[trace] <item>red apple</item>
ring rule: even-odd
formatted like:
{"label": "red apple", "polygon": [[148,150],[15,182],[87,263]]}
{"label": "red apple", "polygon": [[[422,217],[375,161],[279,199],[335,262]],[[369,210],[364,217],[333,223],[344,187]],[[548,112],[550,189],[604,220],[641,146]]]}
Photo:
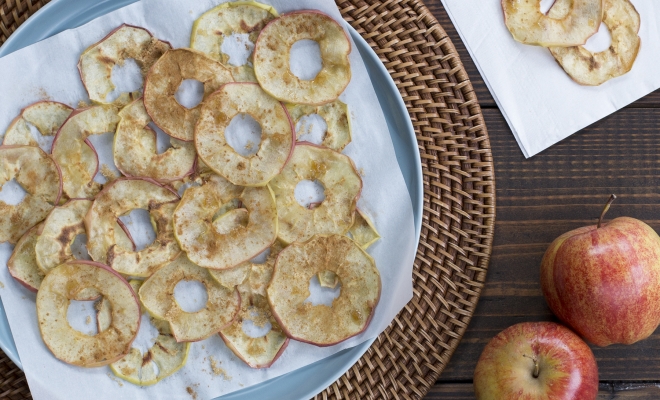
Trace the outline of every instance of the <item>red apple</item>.
{"label": "red apple", "polygon": [[577,400],[592,400],[596,398],[598,389],[598,373],[595,359],[589,347],[577,335],[567,328],[553,322],[527,322],[514,325],[501,332],[487,344],[477,364],[474,375],[474,387],[477,400],[497,400],[501,399],[512,400],[522,399]]}
{"label": "red apple", "polygon": [[608,202],[597,225],[583,227],[563,234],[552,243],[544,255],[541,267],[541,284],[546,301],[553,312],[588,341],[600,346],[606,346],[613,343],[631,344],[650,336],[660,323],[660,238],[654,230],[643,222],[636,219],[625,217],[617,218],[607,223],[602,223],[602,219],[614,198],[614,194]]}

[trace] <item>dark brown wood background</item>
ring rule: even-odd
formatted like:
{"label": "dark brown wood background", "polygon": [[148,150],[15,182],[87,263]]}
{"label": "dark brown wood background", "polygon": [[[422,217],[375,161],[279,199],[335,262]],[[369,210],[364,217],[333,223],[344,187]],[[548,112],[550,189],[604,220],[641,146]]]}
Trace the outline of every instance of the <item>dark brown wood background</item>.
{"label": "dark brown wood background", "polygon": [[[608,213],[608,218],[626,215],[643,220],[660,232],[660,91],[656,91],[631,105],[581,131],[538,155],[526,160],[439,0],[424,0],[452,39],[469,74],[483,112],[491,142],[495,169],[497,196],[495,239],[486,285],[467,331],[445,371],[425,399],[473,399],[472,377],[479,355],[489,340],[503,329],[518,322],[529,321],[555,320],[543,298],[539,282],[539,267],[544,252],[552,240],[566,231],[595,222],[609,194],[614,193],[619,197]],[[603,348],[592,347],[598,363],[601,388],[599,399],[660,399],[660,330],[647,339],[631,346],[614,345]]]}

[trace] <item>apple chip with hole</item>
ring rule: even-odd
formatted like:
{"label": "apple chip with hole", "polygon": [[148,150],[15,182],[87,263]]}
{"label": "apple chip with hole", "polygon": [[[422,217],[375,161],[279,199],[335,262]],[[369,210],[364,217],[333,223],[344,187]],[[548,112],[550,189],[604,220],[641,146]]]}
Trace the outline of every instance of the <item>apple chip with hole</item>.
{"label": "apple chip with hole", "polygon": [[[250,83],[231,83],[224,86],[207,98],[201,110],[200,117],[195,130],[195,146],[200,157],[207,166],[236,185],[247,186],[263,186],[282,170],[292,152],[295,139],[295,132],[286,108],[280,102],[264,92],[258,84]],[[255,154],[248,156],[240,155],[228,142],[226,131],[233,118],[242,114],[248,114],[261,125],[261,141]]]}
{"label": "apple chip with hole", "polygon": [[[286,243],[306,241],[316,234],[345,234],[353,224],[356,204],[362,189],[362,181],[349,157],[329,149],[303,143],[295,146],[294,154],[281,173],[270,182],[270,186],[274,192],[277,206],[279,229],[278,237]],[[311,208],[305,208],[298,203],[295,197],[294,192],[297,185],[301,180],[317,181],[322,184],[325,190],[325,200]]]}
{"label": "apple chip with hole", "polygon": [[72,108],[62,103],[50,101],[41,101],[24,108],[11,124],[4,136],[3,145],[26,145],[39,147],[39,144],[33,136],[29,125],[36,127],[40,134],[44,136],[54,136],[73,110]]}
{"label": "apple chip with hole", "polygon": [[101,185],[93,180],[99,168],[97,153],[92,143],[87,139],[91,136],[116,131],[119,120],[117,109],[113,106],[95,106],[86,108],[75,110],[64,123],[58,132],[53,142],[52,155],[62,170],[64,193],[70,198],[92,198],[100,191]]}
{"label": "apple chip with hole", "polygon": [[[151,322],[159,333],[153,344],[144,355],[138,348],[132,348],[128,354],[119,360],[109,365],[115,376],[137,385],[144,386],[152,385],[173,374],[185,365],[189,351],[190,343],[178,343],[171,333],[168,322],[150,317]],[[100,333],[109,327],[111,313],[110,302],[104,298],[100,303],[97,321]],[[130,285],[137,294],[142,284],[142,281],[130,280]]]}
{"label": "apple chip with hole", "polygon": [[275,201],[269,187],[238,187],[218,175],[204,175],[202,186],[187,188],[174,214],[174,224],[175,234],[181,248],[185,251],[192,262],[205,268],[216,269],[229,269],[253,258],[269,247],[276,240],[278,227]]}
{"label": "apple chip with hole", "polygon": [[[180,256],[170,263],[157,270],[150,278],[145,281],[139,291],[139,295],[143,305],[154,318],[168,320],[171,331],[177,342],[189,342],[202,340],[214,334],[232,323],[240,308],[241,299],[238,290],[226,288],[213,279],[208,270],[193,263],[182,253]],[[179,305],[173,295],[175,287],[182,280],[190,281],[195,280],[201,282],[206,288],[208,299],[204,307],[196,312],[185,312]]]}
{"label": "apple chip with hole", "polygon": [[[90,100],[96,103],[105,104],[111,103],[107,97],[116,89],[112,81],[112,71],[115,66],[122,66],[127,59],[134,59],[140,69],[143,79],[151,67],[167,50],[171,49],[171,45],[154,37],[144,28],[124,24],[114,30],[99,42],[87,48],[80,57],[78,67],[81,79],[88,93]],[[122,93],[116,101],[116,104],[126,105],[137,93]]]}
{"label": "apple chip with hole", "polygon": [[[298,11],[285,14],[269,23],[261,32],[255,45],[254,54],[254,69],[257,80],[266,92],[284,102],[297,104],[320,105],[332,102],[338,98],[350,81],[351,77],[349,55],[351,51],[351,44],[345,31],[332,17],[317,11]],[[290,71],[290,53],[292,45],[298,41],[306,39],[316,41],[319,45],[322,62],[322,69],[313,80],[301,80]]]}
{"label": "apple chip with hole", "polygon": [[296,105],[288,104],[287,108],[293,121],[293,124],[296,128],[296,135],[299,141],[301,136],[312,131],[314,127],[308,124],[301,124],[300,129],[302,130],[298,131],[298,124],[303,117],[316,114],[324,120],[327,126],[327,129],[322,139],[321,145],[336,151],[340,152],[352,141],[351,132],[350,118],[347,105],[339,100],[334,101],[334,102],[320,106]]}
{"label": "apple chip with hole", "polygon": [[355,220],[352,227],[349,230],[349,232],[355,242],[359,244],[365,250],[378,240],[380,239],[380,236],[370,219],[359,209],[356,209]]}
{"label": "apple chip with hole", "polygon": [[202,103],[189,109],[176,102],[175,95],[181,83],[187,79],[194,79],[204,84],[204,97],[208,96],[226,83],[234,81],[230,71],[219,62],[196,50],[182,48],[168,51],[153,65],[146,78],[144,93],[144,105],[147,112],[157,126],[170,136],[183,141],[192,141],[195,127],[201,110]]}
{"label": "apple chip with hole", "polygon": [[[267,293],[273,314],[285,333],[293,339],[319,346],[328,346],[333,345],[359,334],[367,328],[380,297],[381,283],[380,276],[374,260],[356,243],[348,237],[340,235],[318,235],[304,243],[293,243],[279,254],[274,267],[272,279],[267,289]],[[316,305],[306,301],[310,294],[308,287],[312,276],[325,271],[330,271],[336,274],[341,284],[341,291],[330,307],[322,304]]]}
{"label": "apple chip with hole", "polygon": [[[241,359],[252,368],[269,368],[284,351],[288,344],[289,340],[273,317],[270,308],[267,297],[266,288],[271,280],[275,261],[283,245],[277,242],[272,247],[266,262],[262,264],[251,263],[248,277],[238,288],[241,298],[241,309],[237,318],[232,325],[220,331],[220,336],[228,347]],[[244,331],[244,323],[249,320],[255,326],[262,329],[270,325],[270,329],[265,335],[258,337],[252,337]]]}
{"label": "apple chip with hole", "polygon": [[[103,191],[99,193],[84,219],[88,237],[88,252],[95,261],[107,263],[113,269],[123,274],[138,277],[148,277],[159,267],[172,260],[179,254],[180,250],[174,237],[172,221],[172,215],[179,199],[178,195],[172,189],[145,178],[121,178],[106,186]],[[156,239],[151,245],[140,251],[132,251],[117,244],[114,233],[116,220],[121,216],[126,214],[137,208],[148,210],[156,235]]]}
{"label": "apple chip with hole", "polygon": [[[633,4],[628,0],[604,0],[604,11],[603,22],[611,32],[611,46],[605,51],[593,53],[582,46],[566,47],[550,47],[550,52],[565,71],[574,81],[582,85],[598,86],[611,79],[625,74],[631,70],[640,48],[641,40],[638,34],[640,27],[640,17]],[[570,0],[557,0],[547,15],[552,17],[565,14],[570,6]]]}
{"label": "apple chip with hole", "polygon": [[156,139],[156,132],[147,125],[152,121],[144,107],[141,97],[120,111],[119,115],[121,119],[118,125],[114,140],[113,149],[114,161],[120,171],[127,176],[148,177],[160,182],[168,182],[180,180],[193,172],[196,156],[195,146],[191,143],[181,141],[174,138],[170,138],[171,147],[161,154],[157,154]]}
{"label": "apple chip with hole", "polygon": [[14,179],[23,189],[26,193],[21,202],[15,205],[11,205],[0,200],[0,242],[8,241],[14,245],[31,227],[42,221],[59,201],[62,193],[62,176],[59,167],[53,159],[38,147],[30,146],[0,146],[0,189]]}
{"label": "apple chip with hole", "polygon": [[[194,22],[192,30],[190,47],[203,52],[220,62],[231,71],[234,78],[237,82],[257,82],[251,63],[251,53],[245,64],[241,65],[228,54],[222,51],[225,40],[235,40],[237,46],[244,45],[251,51],[262,28],[273,19],[279,16],[276,10],[271,6],[253,1],[234,1],[221,4],[207,11]],[[232,35],[245,36],[249,42],[239,41],[237,37]]]}
{"label": "apple chip with hole", "polygon": [[[139,329],[141,316],[139,304],[136,295],[129,284],[121,275],[102,264],[86,261],[74,260],[61,265],[50,271],[41,284],[36,299],[37,316],[42,339],[56,358],[70,364],[86,367],[95,367],[109,364],[123,357],[130,351],[131,345]],[[72,328],[67,321],[67,313],[70,300],[75,298],[81,291],[94,289],[110,301],[111,309],[110,327],[94,336],[86,335]]]}
{"label": "apple chip with hole", "polygon": [[515,40],[522,43],[547,47],[554,46],[565,47],[583,45],[594,34],[598,31],[603,15],[603,0],[572,0],[568,12],[564,15],[558,18],[542,14],[539,0],[502,0],[502,6],[506,25]]}

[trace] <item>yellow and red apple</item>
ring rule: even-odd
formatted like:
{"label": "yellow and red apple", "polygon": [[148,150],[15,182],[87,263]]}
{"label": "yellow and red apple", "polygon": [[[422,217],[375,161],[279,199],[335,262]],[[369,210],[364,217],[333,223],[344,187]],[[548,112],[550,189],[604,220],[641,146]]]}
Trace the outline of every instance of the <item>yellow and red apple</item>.
{"label": "yellow and red apple", "polygon": [[566,233],[555,239],[545,253],[541,267],[541,286],[548,305],[556,316],[571,327],[586,340],[599,346],[605,346],[615,343],[630,344],[650,336],[660,323],[660,237],[651,227],[639,220],[627,217],[621,217],[602,224],[602,218],[616,196],[612,196],[604,209],[598,224],[579,228]]}
{"label": "yellow and red apple", "polygon": [[598,389],[598,373],[595,359],[588,345],[567,327],[551,322],[527,322],[514,325],[501,332],[488,343],[481,355],[474,374],[474,386],[476,398],[480,400],[511,400],[534,399],[563,400],[595,400]]}

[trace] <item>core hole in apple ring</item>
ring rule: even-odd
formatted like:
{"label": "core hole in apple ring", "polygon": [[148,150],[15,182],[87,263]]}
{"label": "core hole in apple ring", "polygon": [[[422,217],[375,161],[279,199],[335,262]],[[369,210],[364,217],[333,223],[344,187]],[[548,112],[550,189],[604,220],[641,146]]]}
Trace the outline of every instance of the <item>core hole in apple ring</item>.
{"label": "core hole in apple ring", "polygon": [[260,148],[262,137],[262,126],[251,115],[244,113],[240,113],[232,118],[224,133],[226,141],[235,152],[246,158],[256,155]]}
{"label": "core hole in apple ring", "polygon": [[200,117],[195,129],[195,146],[202,161],[217,174],[225,178],[235,185],[246,186],[264,186],[281,171],[290,157],[295,143],[295,131],[287,110],[280,102],[262,90],[257,83],[231,83],[225,85],[206,99],[201,109]]}
{"label": "core hole in apple ring", "polygon": [[309,281],[309,290],[310,294],[304,303],[309,303],[315,306],[320,304],[331,307],[335,299],[341,295],[341,283],[337,276],[334,272],[325,270],[327,271],[322,271],[315,275],[313,275]]}
{"label": "core hole in apple ring", "polygon": [[200,311],[206,307],[208,300],[208,294],[206,286],[198,280],[187,280],[183,279],[177,283],[174,288],[174,296],[179,306],[184,312],[193,313]]}
{"label": "core hole in apple ring", "polygon": [[[262,31],[255,45],[254,56],[254,69],[256,78],[265,91],[281,101],[295,104],[322,105],[336,100],[350,82],[351,76],[349,56],[351,49],[351,44],[345,31],[332,17],[317,11],[299,11],[286,14],[270,22]],[[306,42],[310,49],[318,45],[322,67],[317,74],[313,74],[314,70],[305,65],[301,71],[297,71],[298,66],[290,64],[301,57],[292,57],[292,48],[296,43],[303,41],[299,46],[304,47]],[[304,80],[295,74],[301,74]],[[309,42],[317,43],[309,46]]]}
{"label": "core hole in apple ring", "polygon": [[312,180],[302,180],[296,185],[294,193],[297,203],[303,207],[311,210],[320,206],[326,198],[325,193],[325,188],[319,180],[310,181]]}
{"label": "core hole in apple ring", "polygon": [[313,40],[304,39],[296,42],[291,46],[289,63],[290,71],[297,77],[302,80],[310,81],[316,78],[318,74],[323,68],[323,63],[319,43]]}

